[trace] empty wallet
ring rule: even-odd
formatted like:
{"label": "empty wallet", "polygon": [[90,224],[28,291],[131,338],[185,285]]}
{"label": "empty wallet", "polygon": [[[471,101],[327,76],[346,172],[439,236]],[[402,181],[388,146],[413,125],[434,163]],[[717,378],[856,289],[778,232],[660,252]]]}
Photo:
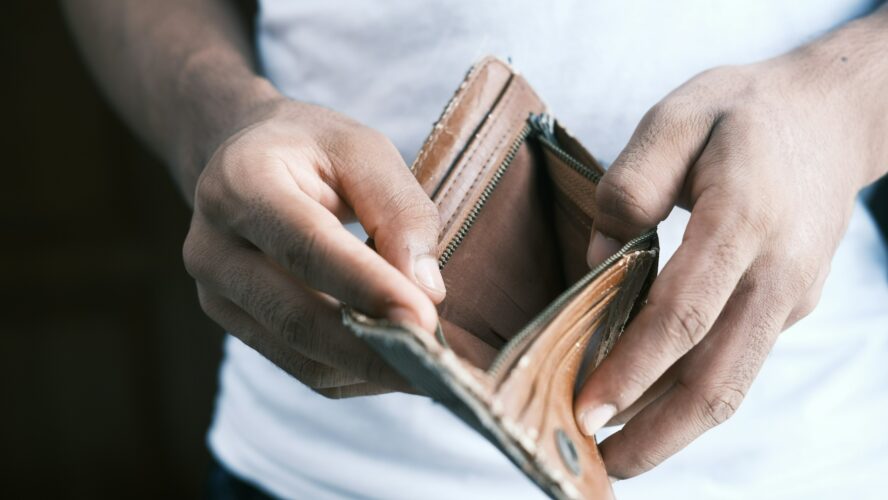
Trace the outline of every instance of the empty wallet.
{"label": "empty wallet", "polygon": [[[658,242],[654,229],[632,240],[591,271],[586,262],[586,251],[595,214],[595,186],[604,172],[593,157],[552,117],[525,79],[507,64],[489,56],[473,66],[440,117],[411,168],[419,182],[438,207],[441,222],[438,255],[448,297],[439,305],[439,328],[434,332],[369,316],[344,305],[342,321],[420,391],[435,399],[492,442],[547,494],[556,499],[613,498],[610,483],[594,439],[583,436],[574,419],[573,404],[576,389],[608,352],[643,301],[657,270]],[[473,339],[451,346],[455,337]],[[495,352],[493,358],[478,355],[484,351]]]}

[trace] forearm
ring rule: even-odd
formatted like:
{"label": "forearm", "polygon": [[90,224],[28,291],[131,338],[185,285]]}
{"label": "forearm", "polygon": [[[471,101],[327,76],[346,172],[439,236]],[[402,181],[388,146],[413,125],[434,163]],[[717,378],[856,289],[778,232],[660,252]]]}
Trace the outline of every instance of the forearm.
{"label": "forearm", "polygon": [[170,167],[187,200],[191,203],[197,177],[216,147],[252,115],[258,113],[280,96],[269,83],[256,75],[250,44],[236,9],[229,0],[114,0],[64,0],[63,4],[73,32],[90,67],[107,96],[128,123]]}

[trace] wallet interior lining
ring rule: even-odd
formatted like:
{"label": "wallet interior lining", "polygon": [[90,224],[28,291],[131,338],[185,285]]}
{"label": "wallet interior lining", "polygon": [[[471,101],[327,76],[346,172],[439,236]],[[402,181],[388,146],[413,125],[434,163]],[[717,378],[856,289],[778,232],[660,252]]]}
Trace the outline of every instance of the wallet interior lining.
{"label": "wallet interior lining", "polygon": [[[578,322],[564,323],[563,318],[576,317],[574,308],[579,307],[582,312],[592,306],[587,300],[574,300],[581,295],[600,296],[602,301],[610,302],[603,297],[612,291],[614,275],[617,267],[634,268],[638,256],[650,248],[651,242],[655,237],[655,230],[651,230],[627,242],[621,249],[591,270],[562,294],[530,323],[502,349],[494,360],[488,372],[495,380],[499,380],[504,372],[518,360],[523,352],[548,331],[558,332],[558,336],[573,336],[569,332],[585,328],[576,326]],[[604,332],[596,338],[590,337],[585,351],[589,351],[593,358],[593,366],[602,359],[600,349],[609,350],[614,339],[611,332]],[[629,310],[618,313],[615,318],[608,318],[609,314],[614,312],[611,306],[593,315],[609,322],[608,328],[615,326],[622,328],[620,317],[625,321]],[[639,282],[627,287],[628,296],[635,297],[640,289]],[[609,324],[616,318],[618,325]],[[553,323],[559,323],[559,326],[553,328]]]}
{"label": "wallet interior lining", "polygon": [[[532,126],[532,132],[522,139],[502,176],[484,201],[482,209],[473,215],[471,227],[442,269],[449,296],[439,307],[445,336],[449,340],[448,330],[455,327],[469,332],[496,350],[500,350],[563,292],[589,271],[585,258],[594,203],[595,172],[563,151],[558,152],[551,135],[544,137],[545,129]],[[450,344],[456,353],[480,369],[488,368],[476,354],[477,346]],[[576,165],[589,170],[583,176]]]}

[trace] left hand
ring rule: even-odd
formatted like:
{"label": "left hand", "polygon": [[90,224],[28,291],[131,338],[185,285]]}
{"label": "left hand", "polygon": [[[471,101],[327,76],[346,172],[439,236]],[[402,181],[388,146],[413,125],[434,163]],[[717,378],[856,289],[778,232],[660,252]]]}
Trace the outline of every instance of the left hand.
{"label": "left hand", "polygon": [[589,253],[590,263],[600,262],[623,242],[664,220],[675,204],[689,209],[692,214],[681,245],[652,286],[647,304],[579,393],[575,406],[578,424],[590,436],[607,423],[629,422],[599,446],[611,477],[628,478],[650,469],[735,413],[780,332],[812,311],[818,300],[836,248],[846,228],[858,190],[884,173],[888,163],[886,112],[888,64],[877,52],[886,50],[886,12],[882,11],[855,23],[817,43],[778,58],[746,66],[716,68],[701,74],[675,90],[646,114],[628,144],[597,186],[598,214]]}

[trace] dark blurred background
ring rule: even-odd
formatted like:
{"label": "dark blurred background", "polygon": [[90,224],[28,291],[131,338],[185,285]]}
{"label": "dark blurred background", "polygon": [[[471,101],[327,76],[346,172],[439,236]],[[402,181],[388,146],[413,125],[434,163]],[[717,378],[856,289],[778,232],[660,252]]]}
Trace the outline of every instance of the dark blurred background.
{"label": "dark blurred background", "polygon": [[[0,180],[0,384],[0,447],[0,498],[199,498],[210,459],[203,440],[212,409],[223,332],[200,312],[192,282],[183,269],[180,252],[190,215],[164,168],[138,144],[104,102],[83,67],[56,2],[20,0],[7,5],[2,20],[2,113],[0,144],[4,166]],[[883,227],[888,223],[888,185],[883,181],[882,192],[873,198]]]}
{"label": "dark blurred background", "polygon": [[4,166],[0,180],[0,401],[0,498],[200,498],[209,458],[203,439],[210,420],[223,332],[201,314],[192,280],[184,271],[180,253],[190,215],[163,166],[151,157],[123,126],[103,100],[83,66],[56,2],[22,0],[7,3],[2,16],[2,64],[0,146]]}

